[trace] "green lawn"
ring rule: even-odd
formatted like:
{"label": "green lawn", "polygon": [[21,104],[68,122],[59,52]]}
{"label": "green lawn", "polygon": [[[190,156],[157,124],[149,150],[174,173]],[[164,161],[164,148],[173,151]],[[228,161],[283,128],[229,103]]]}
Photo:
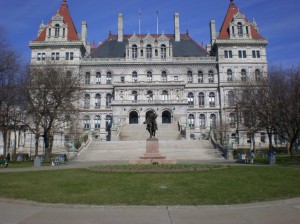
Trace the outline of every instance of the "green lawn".
{"label": "green lawn", "polygon": [[300,197],[300,167],[262,166],[255,167],[246,165],[242,166],[233,166],[228,168],[196,172],[178,173],[108,173],[96,172],[85,169],[62,170],[9,173],[0,173],[0,197],[30,200],[39,202],[77,204],[114,205],[196,205],[219,204],[228,204],[245,203],[270,200],[296,197]]}

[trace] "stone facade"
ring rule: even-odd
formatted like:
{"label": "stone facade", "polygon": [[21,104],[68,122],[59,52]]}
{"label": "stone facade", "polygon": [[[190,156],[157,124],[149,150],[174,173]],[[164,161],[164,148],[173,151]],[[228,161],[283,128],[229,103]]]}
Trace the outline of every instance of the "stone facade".
{"label": "stone facade", "polygon": [[128,35],[123,32],[123,14],[118,14],[118,33],[114,35],[110,33],[107,39],[98,46],[90,45],[86,40],[87,28],[87,22],[82,22],[81,35],[78,35],[71,18],[66,1],[63,2],[58,11],[47,25],[41,24],[37,38],[30,43],[31,53],[31,66],[41,65],[48,61],[63,65],[82,76],[82,100],[79,106],[81,111],[81,126],[83,132],[93,133],[95,138],[104,139],[109,130],[115,131],[120,124],[142,124],[149,111],[154,111],[158,114],[157,123],[174,123],[184,130],[188,130],[195,138],[199,139],[205,135],[213,128],[222,124],[229,124],[228,136],[232,139],[236,139],[237,127],[234,100],[235,94],[234,90],[236,86],[248,80],[260,78],[267,75],[266,40],[258,32],[258,26],[254,20],[251,24],[231,0],[220,32],[216,32],[215,20],[210,22],[211,43],[205,48],[196,43],[189,35],[180,33],[179,13],[174,14],[174,34],[132,34]]}

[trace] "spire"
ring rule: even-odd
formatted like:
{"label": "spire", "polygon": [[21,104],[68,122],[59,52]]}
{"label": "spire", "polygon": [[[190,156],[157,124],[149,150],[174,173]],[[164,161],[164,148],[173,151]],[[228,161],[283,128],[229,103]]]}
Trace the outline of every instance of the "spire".
{"label": "spire", "polygon": [[67,5],[67,4],[66,0],[63,0],[62,6],[63,5]]}
{"label": "spire", "polygon": [[234,0],[230,0],[229,8],[230,7],[235,7],[235,5]]}

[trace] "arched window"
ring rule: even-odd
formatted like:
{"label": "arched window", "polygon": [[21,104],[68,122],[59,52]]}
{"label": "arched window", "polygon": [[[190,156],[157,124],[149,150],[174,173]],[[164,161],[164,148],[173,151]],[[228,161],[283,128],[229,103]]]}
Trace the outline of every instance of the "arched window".
{"label": "arched window", "polygon": [[151,102],[153,99],[153,92],[150,90],[147,91],[147,96],[148,102]]}
{"label": "arched window", "polygon": [[147,74],[147,81],[150,82],[152,81],[152,72],[148,71]]}
{"label": "arched window", "polygon": [[109,92],[107,95],[106,93],[106,107],[110,107],[111,106],[111,102],[112,96]]}
{"label": "arched window", "polygon": [[85,108],[89,108],[90,106],[90,94],[85,94],[84,97],[84,106]]}
{"label": "arched window", "polygon": [[227,71],[227,80],[228,82],[232,82],[233,80],[232,71],[233,70],[229,69]]}
{"label": "arched window", "polygon": [[138,98],[138,94],[137,91],[133,90],[135,91],[132,91],[132,100],[133,102],[137,102]]}
{"label": "arched window", "polygon": [[198,83],[203,83],[204,81],[203,76],[203,72],[202,71],[198,71]]}
{"label": "arched window", "polygon": [[101,96],[98,92],[95,96],[95,107],[100,107],[101,105]]}
{"label": "arched window", "polygon": [[161,58],[166,58],[166,45],[162,44],[161,47]]}
{"label": "arched window", "polygon": [[59,37],[60,28],[59,24],[55,24],[55,37]]}
{"label": "arched window", "polygon": [[198,96],[199,106],[205,106],[205,94],[202,92],[200,92]]}
{"label": "arched window", "polygon": [[96,117],[95,115],[94,126],[95,129],[100,129],[100,121],[101,119],[99,115],[97,115]]}
{"label": "arched window", "polygon": [[204,114],[200,114],[200,128],[205,128],[206,118]]}
{"label": "arched window", "polygon": [[189,114],[188,119],[188,124],[190,128],[194,128],[195,126],[195,118],[193,114]]}
{"label": "arched window", "polygon": [[162,99],[163,101],[167,101],[168,99],[168,91],[164,90],[163,92],[162,90]]}
{"label": "arched window", "polygon": [[228,105],[230,106],[234,106],[235,100],[235,96],[233,91],[229,91],[228,94]]}
{"label": "arched window", "polygon": [[242,69],[241,72],[241,81],[246,82],[247,78],[246,70],[244,69]]}
{"label": "arched window", "polygon": [[237,25],[238,35],[243,35],[243,26],[241,22],[238,22]]}
{"label": "arched window", "polygon": [[213,71],[210,70],[208,73],[208,79],[209,83],[214,83],[214,75]]}
{"label": "arched window", "polygon": [[90,129],[90,117],[89,116],[85,116],[84,119],[84,129]]}
{"label": "arched window", "polygon": [[106,117],[106,131],[109,131],[111,129],[112,125],[112,116],[108,115]]}
{"label": "arched window", "polygon": [[90,73],[88,72],[86,72],[85,77],[85,84],[90,84]]}
{"label": "arched window", "polygon": [[229,116],[229,123],[231,128],[235,128],[236,124],[235,114],[234,113],[230,113]]}
{"label": "arched window", "polygon": [[188,105],[194,105],[194,94],[191,92],[189,92],[188,95]]}
{"label": "arched window", "polygon": [[133,46],[132,44],[132,58],[137,58],[138,51],[137,47],[138,46],[134,44]]}
{"label": "arched window", "polygon": [[166,71],[163,71],[162,74],[162,81],[165,82],[167,81],[167,75]]}
{"label": "arched window", "polygon": [[152,58],[152,48],[150,44],[149,43],[146,47],[146,54],[147,58]]}
{"label": "arched window", "polygon": [[216,115],[215,114],[211,114],[210,117],[210,126],[212,129],[216,128]]}
{"label": "arched window", "polygon": [[261,74],[259,69],[256,69],[255,72],[255,80],[257,81],[261,81]]}
{"label": "arched window", "polygon": [[129,114],[129,124],[138,124],[138,119],[139,117],[137,112],[135,111],[131,111]]}
{"label": "arched window", "polygon": [[209,94],[209,106],[211,107],[215,107],[215,93],[211,92]]}
{"label": "arched window", "polygon": [[132,82],[137,82],[137,78],[138,78],[137,72],[134,71],[132,74]]}

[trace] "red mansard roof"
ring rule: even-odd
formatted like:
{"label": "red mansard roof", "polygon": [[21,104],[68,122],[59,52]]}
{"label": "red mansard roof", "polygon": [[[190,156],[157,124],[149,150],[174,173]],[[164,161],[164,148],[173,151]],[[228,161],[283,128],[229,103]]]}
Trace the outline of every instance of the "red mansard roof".
{"label": "red mansard roof", "polygon": [[[233,0],[230,0],[230,4],[226,15],[219,33],[218,39],[229,39],[230,35],[229,34],[229,26],[233,19],[233,18],[239,11],[238,7],[235,4]],[[255,29],[251,24],[250,26],[252,38],[253,39],[264,39]],[[245,18],[245,21],[248,22],[247,18]]]}
{"label": "red mansard roof", "polygon": [[[68,26],[68,41],[75,41],[79,40],[78,34],[69,11],[68,8],[68,4],[67,6],[66,0],[63,0],[63,2],[57,12],[59,15],[63,17],[65,22]],[[46,27],[40,34],[34,41],[45,41],[46,39]],[[50,20],[48,24],[48,25],[52,23],[52,20]]]}

